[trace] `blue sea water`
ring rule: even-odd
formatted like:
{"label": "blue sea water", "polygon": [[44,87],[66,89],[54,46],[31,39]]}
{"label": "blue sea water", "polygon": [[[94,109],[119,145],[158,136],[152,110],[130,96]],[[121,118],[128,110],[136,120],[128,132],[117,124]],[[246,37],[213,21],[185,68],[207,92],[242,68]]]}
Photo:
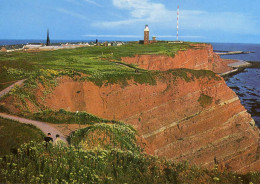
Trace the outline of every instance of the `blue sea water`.
{"label": "blue sea water", "polygon": [[[260,126],[260,68],[247,68],[242,72],[234,75],[226,80],[226,84],[239,96],[241,102],[252,116],[259,128]],[[255,52],[249,54],[227,55],[221,56],[222,58],[229,59],[236,59],[240,60],[249,61],[260,62],[260,44],[244,44],[224,43],[212,43],[214,50],[231,51],[250,51]]]}
{"label": "blue sea water", "polygon": [[259,61],[260,63],[260,44],[251,44],[233,43],[210,43],[213,45],[213,49],[215,50],[230,51],[250,51],[254,53],[246,54],[229,55],[225,55],[221,56],[222,58],[229,59],[235,59],[247,61]]}

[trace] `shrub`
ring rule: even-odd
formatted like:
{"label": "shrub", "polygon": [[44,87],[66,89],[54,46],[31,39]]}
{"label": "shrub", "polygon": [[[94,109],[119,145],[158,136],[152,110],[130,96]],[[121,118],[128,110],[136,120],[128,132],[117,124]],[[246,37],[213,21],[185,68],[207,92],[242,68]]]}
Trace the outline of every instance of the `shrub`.
{"label": "shrub", "polygon": [[211,104],[212,104],[213,98],[207,95],[203,94],[201,94],[198,100],[198,101],[202,107],[205,107]]}

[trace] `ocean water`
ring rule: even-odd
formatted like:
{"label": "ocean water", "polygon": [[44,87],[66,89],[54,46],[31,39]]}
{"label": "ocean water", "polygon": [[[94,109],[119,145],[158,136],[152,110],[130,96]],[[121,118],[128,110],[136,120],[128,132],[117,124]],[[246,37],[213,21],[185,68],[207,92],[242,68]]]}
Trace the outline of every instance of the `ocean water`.
{"label": "ocean water", "polygon": [[[226,84],[237,94],[241,102],[247,110],[252,116],[256,123],[259,128],[260,126],[260,68],[246,68],[244,71],[232,76],[226,80]],[[212,43],[214,50],[231,51],[250,51],[255,52],[249,54],[227,55],[221,56],[222,58],[231,59],[236,59],[240,60],[249,61],[260,62],[260,44],[240,44],[220,43]]]}
{"label": "ocean water", "polygon": [[235,59],[247,61],[259,61],[260,63],[260,44],[250,44],[232,43],[210,43],[213,45],[213,49],[215,50],[230,51],[250,51],[255,53],[245,54],[229,55],[225,55],[221,56],[222,58],[229,59]]}

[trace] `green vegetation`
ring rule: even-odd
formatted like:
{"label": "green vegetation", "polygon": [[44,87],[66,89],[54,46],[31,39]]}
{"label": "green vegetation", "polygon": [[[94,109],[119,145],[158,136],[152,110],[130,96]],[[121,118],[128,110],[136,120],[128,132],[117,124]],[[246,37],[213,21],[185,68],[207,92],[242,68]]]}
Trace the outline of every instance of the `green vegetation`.
{"label": "green vegetation", "polygon": [[16,155],[8,155],[0,159],[0,183],[30,183],[34,184],[45,183],[111,183],[115,184],[128,183],[169,183],[184,184],[182,183],[193,184],[203,183],[214,184],[218,183],[225,184],[240,184],[257,183],[260,177],[259,173],[249,173],[245,175],[241,175],[225,172],[218,172],[217,169],[210,170],[206,170],[191,166],[186,163],[179,164],[175,164],[171,162],[141,153],[137,153],[129,151],[123,151],[119,149],[111,149],[107,150],[101,149],[94,149],[84,150],[73,147],[53,147],[50,143],[46,149],[45,143],[37,143],[32,142],[21,146]]}
{"label": "green vegetation", "polygon": [[1,90],[18,80],[23,78],[27,78],[41,69],[49,69],[61,71],[75,71],[90,75],[92,79],[101,75],[111,77],[119,75],[119,78],[125,75],[129,77],[135,75],[135,67],[131,67],[118,63],[121,59],[121,57],[132,56],[136,54],[162,54],[172,56],[179,50],[184,50],[191,47],[189,43],[177,44],[160,43],[148,45],[142,45],[135,43],[131,43],[118,47],[89,47],[73,49],[68,49],[53,51],[32,52],[30,53],[24,52],[0,53],[0,90]]}
{"label": "green vegetation", "polygon": [[[178,79],[182,79],[188,82],[201,78],[219,79],[213,72],[204,70],[179,69],[164,71],[149,71],[137,68],[137,66],[121,63],[121,57],[133,56],[137,54],[157,54],[174,56],[178,50],[185,50],[192,47],[189,43],[170,44],[163,42],[150,45],[141,45],[133,43],[118,47],[90,47],[52,51],[26,53],[22,52],[0,53],[0,91],[15,81],[24,78],[28,78],[22,87],[16,87],[9,93],[13,98],[14,107],[21,111],[17,115],[37,120],[53,123],[81,124],[88,125],[87,127],[76,131],[69,137],[70,147],[64,147],[54,146],[50,144],[46,147],[45,143],[41,141],[44,135],[37,129],[28,125],[22,125],[8,120],[0,119],[0,147],[0,183],[131,183],[210,183],[235,184],[251,182],[255,184],[260,180],[260,173],[249,173],[245,175],[240,175],[228,172],[220,172],[215,168],[211,170],[207,170],[191,166],[186,163],[176,164],[167,160],[148,155],[143,152],[144,145],[137,140],[141,139],[133,127],[117,121],[103,119],[85,112],[71,112],[61,109],[55,112],[36,100],[35,91],[40,85],[43,90],[42,103],[58,84],[58,77],[69,76],[74,80],[89,80],[99,86],[111,84],[119,84],[123,87],[128,85],[129,81],[141,84],[155,85],[158,80],[166,81],[169,87]],[[212,98],[202,93],[198,101],[204,107],[212,103]],[[21,144],[29,141],[33,140],[21,146],[18,151],[8,156],[10,148],[18,148]],[[0,111],[10,112],[4,106],[0,104]],[[31,112],[32,106],[36,112]]]}
{"label": "green vegetation", "polygon": [[203,94],[201,94],[198,100],[198,101],[202,107],[205,107],[211,104],[212,104],[212,100],[213,98],[207,95]]}
{"label": "green vegetation", "polygon": [[[107,83],[119,83],[124,86],[127,85],[127,81],[131,79],[138,83],[157,84],[155,79],[159,74],[161,72],[149,71],[139,69],[135,66],[130,64],[121,63],[121,57],[133,56],[137,54],[159,54],[163,55],[174,56],[177,51],[181,50],[185,50],[192,47],[190,43],[176,43],[178,44],[162,42],[155,44],[145,45],[134,43],[129,43],[125,45],[117,47],[88,47],[73,49],[68,49],[52,51],[32,52],[31,53],[25,52],[0,53],[0,90],[1,90],[18,80],[24,78],[29,78],[28,83],[31,83],[30,80],[38,77],[40,82],[45,82],[41,80],[48,79],[44,81],[53,81],[52,77],[57,77],[68,74],[74,75],[77,74],[82,74],[81,80],[89,80],[100,86]],[[181,71],[180,70],[176,70],[175,74]],[[194,72],[190,70],[189,73]]]}
{"label": "green vegetation", "polygon": [[109,120],[103,119],[93,115],[86,112],[81,112],[75,113],[77,112],[72,112],[61,109],[58,111],[54,111],[50,109],[45,110],[34,113],[31,113],[25,116],[28,118],[36,120],[41,121],[59,124],[59,123],[76,124],[83,124],[92,125],[96,123],[115,123],[119,124],[121,123],[113,120]]}
{"label": "green vegetation", "polygon": [[0,156],[3,156],[10,153],[12,150],[14,151],[19,148],[21,144],[26,143],[32,141],[42,141],[44,136],[44,135],[40,130],[35,127],[31,125],[20,124],[20,123],[13,121],[1,118],[0,119]]}
{"label": "green vegetation", "polygon": [[132,126],[124,124],[125,123],[117,124],[111,124],[99,123],[101,124],[97,124],[78,130],[72,134],[69,138],[70,143],[74,145],[76,145],[85,150],[92,149],[96,148],[96,147],[108,150],[110,149],[117,148],[121,150],[135,152],[140,153],[140,149],[138,145],[136,143],[136,131]]}

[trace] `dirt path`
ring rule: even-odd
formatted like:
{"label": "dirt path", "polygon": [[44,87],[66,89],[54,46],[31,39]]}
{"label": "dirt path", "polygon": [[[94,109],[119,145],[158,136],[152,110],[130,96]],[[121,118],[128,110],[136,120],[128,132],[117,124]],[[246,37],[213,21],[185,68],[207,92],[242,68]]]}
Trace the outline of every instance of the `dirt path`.
{"label": "dirt path", "polygon": [[[51,133],[55,141],[55,135],[58,134],[59,134],[61,139],[67,143],[67,139],[66,141],[67,136],[63,135],[58,129],[54,127],[49,123],[32,120],[23,118],[16,116],[3,113],[0,113],[0,117],[7,119],[13,120],[18,122],[21,123],[27,124],[31,124],[35,126],[41,130],[44,134]],[[15,85],[19,85],[23,84],[23,82],[27,79],[22,79],[24,80],[20,80],[6,88],[4,90],[0,91],[0,98],[7,94],[11,89],[15,87]]]}
{"label": "dirt path", "polygon": [[13,84],[1,91],[0,92],[0,98],[8,93],[9,93],[9,91],[13,88],[14,88],[15,85],[19,85],[18,86],[22,84],[23,84],[23,82],[27,79],[22,79],[24,80],[20,80]]}
{"label": "dirt path", "polygon": [[63,135],[59,130],[52,126],[51,125],[50,123],[43,122],[32,120],[27,119],[19,117],[16,116],[3,113],[0,113],[0,117],[7,119],[14,120],[14,121],[18,121],[19,123],[30,124],[34,125],[35,126],[41,130],[44,134],[51,133],[55,141],[55,135],[58,134],[59,134],[61,139],[67,143],[66,136]]}

